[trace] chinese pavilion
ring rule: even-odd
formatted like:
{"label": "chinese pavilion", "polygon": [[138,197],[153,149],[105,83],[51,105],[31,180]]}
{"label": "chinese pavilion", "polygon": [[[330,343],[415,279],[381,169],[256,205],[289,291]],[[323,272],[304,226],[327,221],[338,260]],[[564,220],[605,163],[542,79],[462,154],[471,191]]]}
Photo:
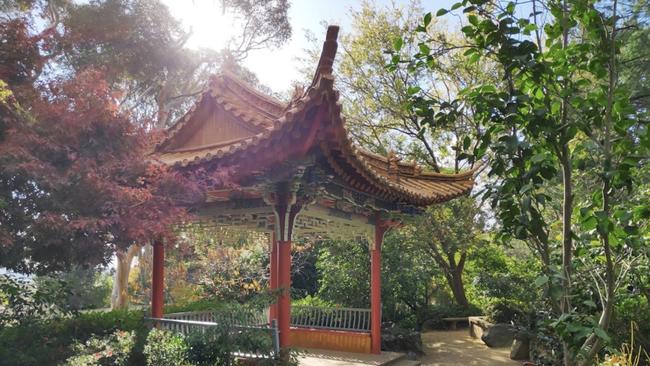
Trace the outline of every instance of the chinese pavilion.
{"label": "chinese pavilion", "polygon": [[[271,233],[272,241],[270,259],[270,287],[281,292],[270,312],[270,317],[277,320],[280,346],[331,348],[352,351],[379,353],[381,346],[381,246],[383,235],[393,224],[397,216],[416,214],[426,206],[446,201],[468,193],[473,187],[473,170],[458,175],[427,172],[414,163],[404,162],[394,155],[383,156],[358,148],[348,137],[338,101],[339,94],[334,87],[333,64],[337,49],[338,27],[330,25],[313,79],[305,90],[296,93],[290,102],[284,103],[261,93],[229,73],[223,73],[212,78],[207,89],[187,114],[168,130],[164,139],[156,148],[156,154],[161,162],[178,169],[230,169],[236,188],[215,186],[206,191],[206,201],[199,210],[201,217],[215,225],[234,226]],[[366,238],[371,245],[371,302],[369,331],[360,332],[292,327],[290,294],[291,242],[295,236],[308,236],[316,238]],[[164,249],[160,242],[154,245],[154,262],[152,292],[152,317],[162,318]]]}

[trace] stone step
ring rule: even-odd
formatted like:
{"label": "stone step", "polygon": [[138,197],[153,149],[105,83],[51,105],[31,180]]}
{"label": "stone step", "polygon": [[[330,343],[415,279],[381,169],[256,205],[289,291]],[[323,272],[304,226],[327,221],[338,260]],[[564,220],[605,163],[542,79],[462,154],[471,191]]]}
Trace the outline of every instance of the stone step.
{"label": "stone step", "polygon": [[394,363],[391,363],[391,366],[420,366],[421,364],[421,362],[417,360],[400,359]]}

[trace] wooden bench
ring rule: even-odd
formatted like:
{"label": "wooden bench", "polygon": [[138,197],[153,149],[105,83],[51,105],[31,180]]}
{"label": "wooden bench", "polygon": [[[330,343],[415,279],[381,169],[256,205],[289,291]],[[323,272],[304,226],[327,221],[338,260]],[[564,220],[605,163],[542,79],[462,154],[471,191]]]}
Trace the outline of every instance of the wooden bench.
{"label": "wooden bench", "polygon": [[463,321],[468,322],[468,317],[450,317],[448,318],[442,318],[442,320],[448,323],[449,323],[451,331],[452,330],[456,330],[457,328],[457,323]]}

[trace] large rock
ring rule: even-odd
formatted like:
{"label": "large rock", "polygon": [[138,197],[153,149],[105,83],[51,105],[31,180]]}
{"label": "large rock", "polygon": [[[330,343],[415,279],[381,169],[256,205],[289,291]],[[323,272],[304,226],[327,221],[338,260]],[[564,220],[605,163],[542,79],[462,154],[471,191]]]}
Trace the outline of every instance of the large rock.
{"label": "large rock", "polygon": [[510,347],[512,344],[515,335],[517,331],[513,326],[506,324],[495,324],[486,330],[481,337],[482,341],[489,347]]}
{"label": "large rock", "polygon": [[520,332],[515,336],[514,341],[511,348],[510,357],[513,360],[530,360],[530,338],[531,338],[529,334],[525,332]]}
{"label": "large rock", "polygon": [[422,342],[420,333],[416,331],[395,327],[391,327],[382,329],[382,343],[381,348],[385,351],[408,353],[414,353],[418,355],[423,354]]}

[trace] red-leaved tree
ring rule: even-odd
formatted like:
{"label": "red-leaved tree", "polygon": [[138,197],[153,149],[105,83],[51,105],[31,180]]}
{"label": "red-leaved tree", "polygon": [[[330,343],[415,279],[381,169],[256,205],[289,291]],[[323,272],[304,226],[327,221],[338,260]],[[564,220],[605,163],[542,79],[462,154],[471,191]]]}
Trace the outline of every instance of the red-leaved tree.
{"label": "red-leaved tree", "polygon": [[197,175],[182,174],[158,163],[150,153],[157,137],[155,133],[146,131],[132,122],[129,115],[118,108],[115,92],[106,81],[103,72],[90,69],[70,75],[51,77],[44,81],[36,80],[49,56],[41,50],[47,48],[47,32],[31,36],[24,22],[3,23],[3,38],[9,37],[23,48],[2,64],[0,76],[0,265],[24,273],[42,273],[65,269],[73,265],[88,265],[107,264],[114,253],[121,257],[128,256],[131,251],[156,239],[172,242],[174,238],[173,224],[188,219],[187,208],[202,198],[204,180],[193,179]]}

